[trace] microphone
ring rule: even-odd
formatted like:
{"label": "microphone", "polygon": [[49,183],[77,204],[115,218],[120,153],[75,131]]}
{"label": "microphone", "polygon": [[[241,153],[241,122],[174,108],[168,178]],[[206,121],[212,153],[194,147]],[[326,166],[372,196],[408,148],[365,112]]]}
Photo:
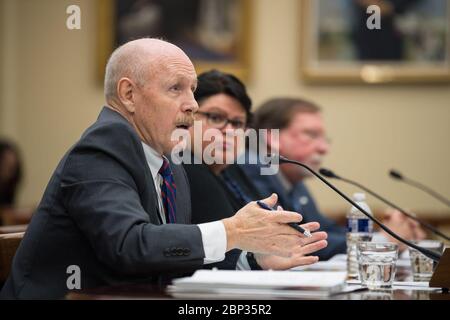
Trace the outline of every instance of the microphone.
{"label": "microphone", "polygon": [[348,183],[356,186],[377,198],[391,207],[401,212],[413,220],[418,222],[420,225],[443,238],[450,241],[450,237],[449,237],[438,230],[438,229],[431,225],[418,219],[415,215],[399,207],[391,202],[380,195],[371,190],[357,182],[339,176],[329,169],[321,168],[319,171],[319,173],[326,177],[330,178],[334,178]]}
{"label": "microphone", "polygon": [[427,193],[436,199],[442,202],[449,207],[450,207],[450,200],[446,199],[446,198],[430,188],[424,185],[423,184],[413,180],[405,177],[399,172],[393,169],[389,171],[389,175],[394,179],[402,181],[423,191]]}
{"label": "microphone", "polygon": [[348,202],[358,209],[361,212],[378,225],[386,232],[394,238],[408,246],[413,248],[417,250],[426,256],[435,261],[439,261],[442,256],[438,253],[433,251],[419,246],[399,236],[370,214],[361,207],[327,180],[317,173],[312,169],[308,166],[300,162],[286,158],[280,155],[279,156],[279,163],[289,163],[297,165],[302,167],[312,173],[316,177],[337,193]]}

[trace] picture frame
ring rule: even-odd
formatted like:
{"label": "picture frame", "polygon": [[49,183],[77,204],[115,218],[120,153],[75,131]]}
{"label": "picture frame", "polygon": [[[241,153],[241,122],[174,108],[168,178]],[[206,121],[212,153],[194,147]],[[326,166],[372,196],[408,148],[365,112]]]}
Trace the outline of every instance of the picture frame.
{"label": "picture frame", "polygon": [[[380,84],[397,83],[401,84],[416,83],[450,83],[450,3],[445,0],[411,1],[411,6],[402,8],[396,17],[396,8],[391,9],[392,18],[381,19],[381,29],[369,30],[365,22],[370,16],[365,7],[354,9],[356,5],[381,2],[365,0],[301,0],[300,66],[302,79],[307,83],[342,84]],[[352,23],[356,15],[359,20],[359,26]],[[397,37],[401,26],[405,31],[401,32],[403,38]]]}

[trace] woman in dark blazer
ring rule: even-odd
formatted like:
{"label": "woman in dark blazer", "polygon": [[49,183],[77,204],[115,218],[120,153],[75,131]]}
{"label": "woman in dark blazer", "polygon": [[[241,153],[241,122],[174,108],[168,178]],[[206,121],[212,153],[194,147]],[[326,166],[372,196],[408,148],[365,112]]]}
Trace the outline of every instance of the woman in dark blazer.
{"label": "woman in dark blazer", "polygon": [[[197,89],[194,94],[200,108],[196,115],[196,122],[190,130],[191,137],[190,152],[190,163],[183,163],[190,185],[192,209],[192,223],[204,223],[229,217],[249,202],[262,198],[245,176],[234,170],[223,171],[231,168],[233,162],[243,152],[237,148],[244,143],[238,143],[238,139],[244,139],[245,133],[250,118],[251,101],[242,82],[232,75],[213,70],[199,75]],[[315,263],[318,257],[306,255],[323,248],[327,245],[325,232],[315,232],[312,239],[305,239],[304,244],[292,258],[246,254],[247,260],[241,259],[244,263],[244,268],[247,261],[252,269],[286,269],[294,266]],[[235,269],[241,254],[241,250],[231,250],[224,261],[210,266],[225,269]],[[313,222],[304,226],[313,231],[319,228],[318,224]],[[239,183],[234,182],[239,179]]]}

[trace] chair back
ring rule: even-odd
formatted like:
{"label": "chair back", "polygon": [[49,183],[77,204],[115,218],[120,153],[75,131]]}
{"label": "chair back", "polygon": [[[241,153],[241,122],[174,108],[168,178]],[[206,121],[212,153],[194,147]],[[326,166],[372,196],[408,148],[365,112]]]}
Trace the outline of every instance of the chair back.
{"label": "chair back", "polygon": [[16,233],[0,234],[0,283],[4,283],[9,275],[12,263],[13,258],[17,249],[19,246],[22,239],[24,235],[24,232],[20,232]]}

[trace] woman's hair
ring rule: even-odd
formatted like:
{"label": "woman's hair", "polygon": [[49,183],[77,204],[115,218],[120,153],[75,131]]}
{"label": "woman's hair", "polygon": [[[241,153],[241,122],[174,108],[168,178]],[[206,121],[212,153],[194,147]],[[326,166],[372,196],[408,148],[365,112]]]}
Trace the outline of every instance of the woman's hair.
{"label": "woman's hair", "polygon": [[236,99],[241,104],[245,111],[247,116],[247,122],[249,122],[251,117],[251,108],[252,102],[246,91],[245,85],[236,77],[230,74],[216,70],[212,70],[203,73],[198,76],[198,82],[197,89],[194,94],[195,98],[199,104],[205,99],[214,95],[222,93]]}
{"label": "woman's hair", "polygon": [[14,153],[17,163],[15,169],[10,178],[6,181],[0,181],[0,206],[5,205],[9,206],[14,204],[17,188],[22,178],[22,165],[19,152],[16,146],[9,142],[5,140],[0,139],[0,168],[4,167],[5,156],[6,152],[10,151]]}

